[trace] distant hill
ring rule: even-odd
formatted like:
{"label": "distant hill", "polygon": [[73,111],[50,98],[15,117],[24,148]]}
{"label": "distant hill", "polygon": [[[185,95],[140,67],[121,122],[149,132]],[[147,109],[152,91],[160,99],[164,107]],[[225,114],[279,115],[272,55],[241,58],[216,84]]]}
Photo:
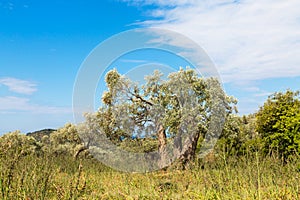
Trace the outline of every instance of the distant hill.
{"label": "distant hill", "polygon": [[43,129],[41,130],[33,132],[30,132],[25,135],[33,137],[38,141],[41,141],[43,137],[43,136],[47,135],[48,136],[53,132],[57,130],[54,129]]}

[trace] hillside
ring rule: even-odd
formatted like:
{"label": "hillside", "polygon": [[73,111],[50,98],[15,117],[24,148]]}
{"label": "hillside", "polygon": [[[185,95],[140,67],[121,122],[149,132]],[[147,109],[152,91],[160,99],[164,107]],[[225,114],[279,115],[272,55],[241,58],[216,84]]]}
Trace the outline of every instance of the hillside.
{"label": "hillside", "polygon": [[48,136],[55,131],[57,130],[53,129],[41,129],[43,130],[33,131],[35,132],[30,132],[25,135],[29,136],[33,136],[32,137],[36,139],[34,140],[41,141],[43,137],[44,136],[46,136],[44,135]]}

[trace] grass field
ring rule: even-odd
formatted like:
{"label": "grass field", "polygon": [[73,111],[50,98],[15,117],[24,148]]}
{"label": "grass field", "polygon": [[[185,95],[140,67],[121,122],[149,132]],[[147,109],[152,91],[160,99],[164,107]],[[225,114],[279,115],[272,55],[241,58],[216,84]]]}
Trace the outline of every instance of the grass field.
{"label": "grass field", "polygon": [[39,156],[33,155],[22,157],[2,157],[0,164],[0,198],[3,199],[223,199],[300,199],[300,159],[297,157],[286,163],[275,157],[262,158],[258,152],[252,155],[237,157],[211,156],[204,160],[191,164],[188,169],[184,170],[172,169],[142,174],[126,173],[115,171],[104,166],[97,161],[91,159],[75,160],[70,157]]}

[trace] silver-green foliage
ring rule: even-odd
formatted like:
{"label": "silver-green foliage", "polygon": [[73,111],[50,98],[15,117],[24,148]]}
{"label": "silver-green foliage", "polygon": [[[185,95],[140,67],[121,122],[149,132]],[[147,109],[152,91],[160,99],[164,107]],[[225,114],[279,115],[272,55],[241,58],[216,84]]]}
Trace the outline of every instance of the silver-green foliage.
{"label": "silver-green foliage", "polygon": [[[225,95],[221,89],[220,83],[214,78],[204,78],[199,76],[195,70],[187,68],[169,74],[167,79],[163,79],[163,74],[157,70],[152,74],[145,77],[145,84],[140,84],[136,83],[118,73],[117,70],[111,70],[106,75],[107,91],[102,95],[103,106],[100,107],[96,115],[100,128],[100,132],[108,137],[112,142],[119,143],[125,138],[129,138],[133,136],[142,137],[153,137],[159,139],[159,148],[165,145],[166,141],[166,135],[170,138],[174,138],[173,145],[176,149],[171,153],[178,158],[189,159],[195,154],[195,150],[200,134],[204,139],[209,129],[213,129],[212,125],[220,127],[215,132],[220,132],[226,117],[233,109],[232,104],[236,103],[234,99]],[[217,114],[220,119],[210,124],[212,118],[216,118]],[[211,131],[208,134],[216,134]]]}

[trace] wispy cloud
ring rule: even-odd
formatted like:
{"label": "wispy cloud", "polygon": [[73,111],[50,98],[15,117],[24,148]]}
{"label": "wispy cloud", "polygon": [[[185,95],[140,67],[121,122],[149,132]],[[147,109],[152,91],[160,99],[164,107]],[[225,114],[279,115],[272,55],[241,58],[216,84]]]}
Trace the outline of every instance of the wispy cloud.
{"label": "wispy cloud", "polygon": [[139,5],[137,6],[144,5],[157,5],[169,7],[171,6],[175,6],[191,4],[197,1],[198,0],[167,0],[169,1],[163,0],[120,0],[120,1],[129,3],[131,5]]}
{"label": "wispy cloud", "polygon": [[120,60],[121,62],[128,63],[145,63],[149,61],[146,60],[132,59],[124,59]]}
{"label": "wispy cloud", "polygon": [[255,97],[267,97],[271,95],[273,93],[271,92],[261,92],[256,94],[255,93]]}
{"label": "wispy cloud", "polygon": [[22,80],[10,77],[5,77],[7,78],[0,78],[0,85],[2,85],[7,86],[10,91],[21,94],[30,95],[37,91],[36,84],[26,80]]}
{"label": "wispy cloud", "polygon": [[13,10],[15,6],[14,3],[7,1],[3,1],[5,2],[0,2],[0,9],[2,6],[2,8],[10,10]]}
{"label": "wispy cloud", "polygon": [[246,0],[235,1],[229,0],[191,1],[181,0],[177,1],[149,0],[136,0],[134,1],[126,1],[131,3],[148,5],[155,4],[156,8],[151,11],[153,17],[160,16],[155,20],[142,22],[141,25],[149,27],[153,27],[164,28],[177,31],[189,37],[201,45],[215,62],[222,77],[225,82],[254,81],[269,78],[300,76],[300,0],[262,0],[258,1]]}
{"label": "wispy cloud", "polygon": [[31,103],[29,98],[24,98],[12,96],[6,96],[4,97],[0,97],[0,112],[1,114],[5,113],[22,112],[28,112],[36,114],[61,114],[72,113],[72,109],[70,108],[63,107],[49,106],[40,105]]}

